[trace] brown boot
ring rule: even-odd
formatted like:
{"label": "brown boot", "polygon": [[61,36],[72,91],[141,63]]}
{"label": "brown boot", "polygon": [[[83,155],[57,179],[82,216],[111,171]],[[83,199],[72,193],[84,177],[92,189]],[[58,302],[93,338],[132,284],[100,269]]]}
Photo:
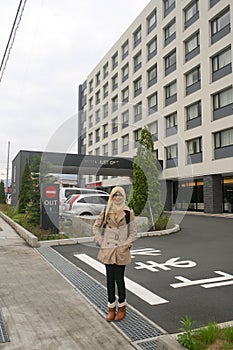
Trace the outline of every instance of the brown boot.
{"label": "brown boot", "polygon": [[121,307],[118,307],[118,311],[116,315],[114,320],[116,321],[120,321],[123,320],[126,315],[126,305],[125,305]]}
{"label": "brown boot", "polygon": [[115,315],[116,307],[110,308],[109,306],[108,311],[108,315],[106,316],[106,320],[109,322],[113,321],[115,319]]}

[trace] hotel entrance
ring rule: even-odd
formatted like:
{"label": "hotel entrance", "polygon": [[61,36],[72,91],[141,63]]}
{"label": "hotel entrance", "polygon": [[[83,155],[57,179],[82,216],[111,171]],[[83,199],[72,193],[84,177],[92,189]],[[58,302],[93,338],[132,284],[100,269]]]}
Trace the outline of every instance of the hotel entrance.
{"label": "hotel entrance", "polygon": [[195,180],[191,180],[177,181],[173,182],[173,206],[174,204],[176,210],[202,211],[204,211],[203,187],[203,179],[197,179]]}

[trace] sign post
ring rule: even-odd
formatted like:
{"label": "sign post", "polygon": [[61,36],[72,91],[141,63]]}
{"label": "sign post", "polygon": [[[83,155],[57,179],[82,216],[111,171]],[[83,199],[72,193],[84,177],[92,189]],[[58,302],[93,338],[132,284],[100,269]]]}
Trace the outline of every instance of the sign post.
{"label": "sign post", "polygon": [[41,213],[40,218],[41,228],[46,230],[50,229],[52,232],[57,234],[59,231],[59,185],[57,184],[51,184],[47,183],[41,185],[41,200],[42,198]]}

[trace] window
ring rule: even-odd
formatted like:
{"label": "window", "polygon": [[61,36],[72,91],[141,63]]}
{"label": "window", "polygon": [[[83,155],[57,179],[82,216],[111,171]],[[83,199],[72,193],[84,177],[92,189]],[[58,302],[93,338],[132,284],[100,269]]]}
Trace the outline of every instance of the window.
{"label": "window", "polygon": [[118,52],[116,52],[112,57],[112,70],[113,70],[117,67],[118,63]]}
{"label": "window", "polygon": [[113,97],[112,100],[112,112],[116,111],[118,108],[118,95],[117,95]]}
{"label": "window", "polygon": [[99,71],[96,75],[96,85],[97,87],[100,83],[100,73]]}
{"label": "window", "polygon": [[227,9],[216,17],[211,21],[211,44],[212,44],[219,40],[230,32],[230,11],[228,7]]}
{"label": "window", "polygon": [[176,144],[166,147],[166,159],[168,160],[173,159],[177,159],[178,157],[178,148],[177,144]]}
{"label": "window", "polygon": [[233,128],[228,128],[230,129],[223,130],[214,134],[214,153],[215,159],[219,159],[223,158],[232,157],[233,151]]}
{"label": "window", "polygon": [[93,145],[93,133],[90,133],[88,136],[89,141],[88,144],[89,146]]}
{"label": "window", "polygon": [[106,145],[103,145],[103,156],[108,156],[108,144],[104,144]]}
{"label": "window", "polygon": [[148,61],[154,57],[157,53],[157,37],[153,38],[147,45],[147,57]]}
{"label": "window", "polygon": [[137,104],[134,107],[134,122],[136,122],[142,119],[142,104],[141,102]]}
{"label": "window", "polygon": [[128,39],[122,46],[122,60],[128,56],[129,50],[129,46]]}
{"label": "window", "polygon": [[133,33],[134,47],[135,48],[141,41],[141,37],[142,35],[141,30],[141,26]]}
{"label": "window", "polygon": [[93,98],[92,96],[89,100],[89,110],[92,110],[93,108]]}
{"label": "window", "polygon": [[198,0],[194,0],[196,1],[192,1],[190,5],[187,6],[184,10],[184,11],[185,29],[192,25],[199,17],[199,10],[198,8],[199,4]]}
{"label": "window", "polygon": [[112,134],[116,133],[118,130],[118,117],[116,117],[112,119]]}
{"label": "window", "polygon": [[118,140],[116,139],[117,140],[113,140],[112,143],[112,155],[117,155],[118,153]]}
{"label": "window", "polygon": [[156,27],[157,23],[157,17],[156,8],[147,18],[147,32],[148,34]]}
{"label": "window", "polygon": [[202,152],[202,139],[203,138],[200,137],[187,141],[187,151],[188,155],[190,155]]}
{"label": "window", "polygon": [[196,163],[202,162],[202,138],[200,137],[193,139],[186,142],[187,148],[187,164]]}
{"label": "window", "polygon": [[106,78],[108,75],[108,61],[103,67],[103,78]]}
{"label": "window", "polygon": [[215,148],[220,148],[233,145],[233,128],[232,128],[218,132],[214,134],[215,138]]}
{"label": "window", "polygon": [[211,0],[209,1],[210,3],[210,8],[214,6],[214,5],[220,1],[221,0]]}
{"label": "window", "polygon": [[99,104],[100,102],[100,91],[99,89],[96,93],[96,104]]}
{"label": "window", "polygon": [[150,87],[156,83],[157,83],[157,64],[154,65],[154,66],[150,68],[147,72],[148,86],[149,87]]}
{"label": "window", "polygon": [[201,101],[198,101],[190,105],[185,108],[186,114],[186,125],[187,129],[193,128],[198,126],[201,125],[202,122],[201,117]]}
{"label": "window", "polygon": [[212,81],[215,81],[226,75],[231,73],[232,72],[231,57],[231,47],[229,47],[222,51],[212,58]]}
{"label": "window", "polygon": [[129,149],[129,136],[128,134],[122,137],[122,152],[128,151]]}
{"label": "window", "polygon": [[157,92],[153,94],[147,98],[148,102],[148,115],[149,115],[157,111],[158,107],[157,96]]}
{"label": "window", "polygon": [[112,79],[112,91],[114,91],[118,86],[118,74],[117,74],[113,76]]}
{"label": "window", "polygon": [[200,53],[200,35],[199,31],[197,32],[185,41],[185,59],[186,63],[188,61]]}
{"label": "window", "polygon": [[134,97],[139,96],[137,95],[141,94],[142,90],[142,77],[140,76],[139,78],[134,81]]}
{"label": "window", "polygon": [[98,142],[100,141],[100,128],[98,128],[95,132],[95,141]]}
{"label": "window", "polygon": [[122,129],[126,128],[127,126],[128,128],[129,122],[129,112],[128,110],[123,113],[122,114]]}
{"label": "window", "polygon": [[103,105],[103,116],[105,119],[108,115],[108,103],[107,103]]}
{"label": "window", "polygon": [[175,80],[165,87],[165,104],[166,106],[176,101],[177,99],[177,85],[176,80]]}
{"label": "window", "polygon": [[89,121],[88,126],[90,129],[93,125],[93,115],[90,115],[89,117]]}
{"label": "window", "polygon": [[[100,154],[100,147],[99,147],[95,149],[95,155],[99,156]],[[91,179],[90,181],[92,181]]]}
{"label": "window", "polygon": [[198,66],[196,67],[185,75],[186,77],[186,95],[190,94],[199,89],[200,89],[201,85],[200,78],[200,66]]}
{"label": "window", "polygon": [[164,59],[165,65],[165,76],[166,76],[175,70],[176,70],[176,50],[174,50],[168,54]]}
{"label": "window", "polygon": [[90,94],[93,90],[93,78],[89,83],[89,92]]}
{"label": "window", "polygon": [[166,152],[166,166],[167,168],[176,167],[178,164],[178,145],[176,144],[169,146],[165,148]]}
{"label": "window", "polygon": [[225,117],[229,115],[232,115],[233,101],[233,89],[232,87],[228,87],[228,88],[224,90],[213,95],[213,107],[214,111],[213,118],[215,120],[220,118]]}
{"label": "window", "polygon": [[103,96],[105,99],[108,95],[108,83],[106,83],[103,87]]}
{"label": "window", "polygon": [[166,46],[172,41],[176,38],[176,24],[175,19],[173,20],[165,27],[164,32],[164,46]]}
{"label": "window", "polygon": [[166,17],[175,7],[175,0],[163,0],[164,2],[164,17]]}
{"label": "window", "polygon": [[141,68],[142,64],[142,58],[141,51],[138,52],[140,53],[137,53],[134,57],[134,72],[135,72],[139,69]]}
{"label": "window", "polygon": [[141,128],[135,131],[134,132],[134,146],[135,148],[138,147],[139,142],[141,134],[141,130],[143,130]]}
{"label": "window", "polygon": [[177,133],[177,112],[175,112],[165,117],[166,125],[166,137],[173,135]]}
{"label": "window", "polygon": [[148,127],[148,128],[152,135],[153,140],[156,141],[158,140],[158,121],[154,121],[154,122],[149,124]]}
{"label": "window", "polygon": [[128,79],[129,73],[129,67],[128,62],[122,69],[122,82],[126,81]]}
{"label": "window", "polygon": [[122,91],[122,103],[124,104],[128,102],[129,100],[129,88],[127,87],[123,90]]}
{"label": "window", "polygon": [[108,136],[108,124],[104,124],[103,127],[103,138],[107,138]]}
{"label": "window", "polygon": [[95,113],[95,120],[96,124],[100,122],[100,109],[98,109]]}

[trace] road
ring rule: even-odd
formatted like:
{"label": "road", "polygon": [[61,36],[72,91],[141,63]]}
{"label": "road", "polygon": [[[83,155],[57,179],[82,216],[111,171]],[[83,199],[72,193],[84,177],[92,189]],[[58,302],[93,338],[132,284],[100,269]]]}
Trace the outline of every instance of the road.
{"label": "road", "polygon": [[[179,332],[180,320],[187,315],[196,322],[195,327],[207,324],[209,321],[224,322],[233,320],[233,219],[186,215],[180,225],[182,230],[177,233],[165,236],[141,238],[136,241],[131,251],[132,263],[126,269],[127,302],[169,333]],[[54,249],[105,286],[104,266],[96,260],[97,250],[94,243],[82,244],[56,247]]]}

